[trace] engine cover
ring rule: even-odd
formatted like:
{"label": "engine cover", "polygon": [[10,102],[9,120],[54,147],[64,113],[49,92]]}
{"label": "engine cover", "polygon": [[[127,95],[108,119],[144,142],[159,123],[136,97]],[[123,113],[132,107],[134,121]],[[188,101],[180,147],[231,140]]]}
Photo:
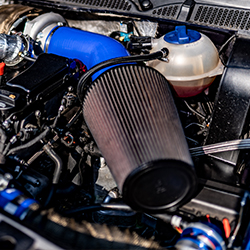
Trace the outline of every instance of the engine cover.
{"label": "engine cover", "polygon": [[25,71],[16,77],[7,82],[6,85],[0,88],[0,109],[2,112],[4,119],[12,112],[20,111],[25,112],[25,109],[36,102],[46,101],[54,95],[58,90],[62,88],[68,78],[66,76],[73,72],[74,68],[76,67],[76,63],[74,61],[67,58],[52,54],[41,54],[33,65],[31,66]]}

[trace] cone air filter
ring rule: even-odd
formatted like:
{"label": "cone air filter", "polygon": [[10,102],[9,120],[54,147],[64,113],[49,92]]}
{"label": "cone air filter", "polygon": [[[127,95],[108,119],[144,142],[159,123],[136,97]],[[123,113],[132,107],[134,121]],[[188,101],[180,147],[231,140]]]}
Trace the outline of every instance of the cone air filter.
{"label": "cone air filter", "polygon": [[137,210],[156,212],[171,208],[175,208],[189,200],[195,190],[196,178],[187,144],[167,80],[157,71],[149,67],[134,65],[123,65],[110,69],[97,78],[87,92],[83,104],[83,112],[85,120],[115,179],[126,203]]}

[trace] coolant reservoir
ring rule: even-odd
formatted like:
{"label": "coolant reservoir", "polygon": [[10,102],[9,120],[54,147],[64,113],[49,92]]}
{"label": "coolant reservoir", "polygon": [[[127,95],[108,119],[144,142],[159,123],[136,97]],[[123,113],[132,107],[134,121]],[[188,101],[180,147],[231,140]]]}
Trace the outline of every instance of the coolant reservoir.
{"label": "coolant reservoir", "polygon": [[222,74],[224,68],[219,58],[218,51],[210,39],[205,35],[196,31],[187,29],[185,26],[177,26],[174,31],[168,33],[164,36],[158,39],[154,39],[152,53],[166,47],[169,51],[168,62],[157,60],[149,62],[149,66],[153,67],[163,74],[172,86],[179,97],[188,97],[196,95],[200,93],[210,85],[214,80],[216,76]]}

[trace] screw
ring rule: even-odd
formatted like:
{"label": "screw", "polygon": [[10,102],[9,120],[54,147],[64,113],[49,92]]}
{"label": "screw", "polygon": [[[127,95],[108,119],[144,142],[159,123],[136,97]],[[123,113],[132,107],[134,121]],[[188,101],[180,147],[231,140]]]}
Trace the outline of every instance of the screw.
{"label": "screw", "polygon": [[73,92],[74,88],[71,86],[68,87],[68,92]]}
{"label": "screw", "polygon": [[9,173],[5,173],[4,176],[4,178],[8,181],[12,180],[13,178],[13,176]]}
{"label": "screw", "polygon": [[153,7],[151,1],[149,0],[141,0],[140,3],[143,10],[147,10]]}
{"label": "screw", "polygon": [[41,111],[39,110],[38,109],[35,113],[36,118],[37,117],[41,117]]}

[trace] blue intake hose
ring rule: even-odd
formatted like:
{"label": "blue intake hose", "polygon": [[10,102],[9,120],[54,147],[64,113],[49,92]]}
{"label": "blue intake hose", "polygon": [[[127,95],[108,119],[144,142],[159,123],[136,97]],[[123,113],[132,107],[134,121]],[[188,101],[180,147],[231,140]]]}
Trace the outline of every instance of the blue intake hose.
{"label": "blue intake hose", "polygon": [[[106,36],[90,32],[80,30],[68,27],[55,27],[50,33],[47,38],[45,44],[44,52],[51,53],[62,56],[74,59],[78,59],[84,63],[88,69],[102,62],[113,58],[120,57],[128,56],[129,54],[123,45],[111,38]],[[93,80],[99,76],[103,72],[108,69],[104,69],[94,74],[92,78]]]}

